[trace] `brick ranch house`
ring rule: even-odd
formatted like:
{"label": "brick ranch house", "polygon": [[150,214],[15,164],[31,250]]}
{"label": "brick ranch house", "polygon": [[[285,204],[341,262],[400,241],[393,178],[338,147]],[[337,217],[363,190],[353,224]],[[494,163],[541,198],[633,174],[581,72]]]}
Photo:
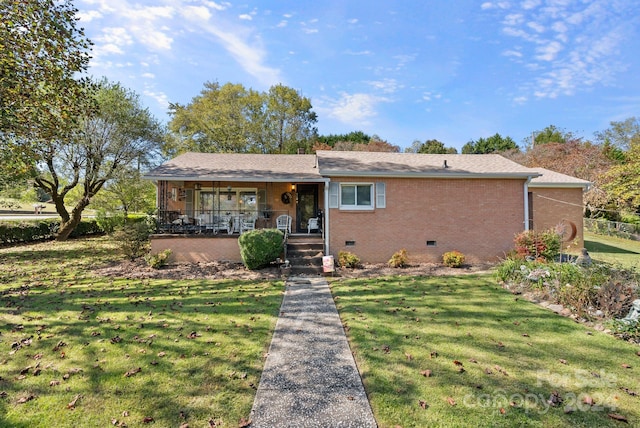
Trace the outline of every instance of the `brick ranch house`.
{"label": "brick ranch house", "polygon": [[[512,248],[514,236],[526,229],[541,230],[560,227],[565,240],[564,248],[579,249],[583,247],[583,192],[589,187],[589,182],[541,168],[533,169],[522,166],[499,155],[445,155],[365,152],[319,151],[314,155],[185,153],[152,170],[144,176],[157,184],[157,204],[161,233],[152,237],[152,253],[170,248],[177,261],[241,260],[237,240],[243,219],[251,219],[256,228],[275,227],[275,219],[282,214],[292,217],[291,234],[307,234],[309,218],[319,218],[319,228],[310,231],[323,238],[325,255],[336,255],[343,250],[355,253],[364,262],[386,262],[397,250],[406,249],[412,262],[439,262],[444,252],[455,250],[463,252],[469,261],[496,261]],[[232,225],[218,226],[213,224],[224,217],[230,218]]]}

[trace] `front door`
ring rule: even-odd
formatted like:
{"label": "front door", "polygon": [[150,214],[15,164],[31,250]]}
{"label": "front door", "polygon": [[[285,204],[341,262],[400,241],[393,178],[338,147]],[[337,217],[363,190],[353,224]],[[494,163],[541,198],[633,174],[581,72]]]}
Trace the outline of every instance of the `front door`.
{"label": "front door", "polygon": [[296,229],[297,233],[307,233],[307,223],[309,218],[317,217],[318,207],[318,186],[315,184],[301,184],[297,186],[298,198],[296,209]]}

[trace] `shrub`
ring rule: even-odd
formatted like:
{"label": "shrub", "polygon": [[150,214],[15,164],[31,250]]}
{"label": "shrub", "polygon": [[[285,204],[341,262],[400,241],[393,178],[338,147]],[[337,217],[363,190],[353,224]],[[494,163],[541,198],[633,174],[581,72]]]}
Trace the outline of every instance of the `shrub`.
{"label": "shrub", "polygon": [[127,225],[115,232],[113,236],[115,240],[119,243],[122,250],[126,257],[132,260],[145,255],[149,250],[149,235],[152,233],[149,227],[146,223],[140,222]]}
{"label": "shrub", "polygon": [[172,253],[171,249],[166,249],[156,254],[151,254],[146,257],[145,258],[149,266],[155,269],[159,269],[167,264],[169,258]]}
{"label": "shrub", "polygon": [[[8,221],[0,222],[0,244],[13,244],[23,242],[30,242],[48,240],[53,239],[59,229],[60,219],[38,219],[36,220]],[[95,219],[87,219],[81,221],[70,236],[75,237],[103,233],[102,229],[100,228]]]}
{"label": "shrub", "polygon": [[356,255],[350,252],[346,251],[340,251],[338,255],[338,262],[341,267],[350,268],[357,268],[360,264],[360,258]]}
{"label": "shrub", "polygon": [[393,255],[388,262],[388,266],[396,268],[403,268],[408,266],[408,255],[406,249],[402,249],[393,254]]}
{"label": "shrub", "polygon": [[125,223],[125,219],[122,213],[111,214],[103,210],[99,210],[96,214],[96,220],[97,224],[101,227],[106,234],[112,234],[119,228],[123,227]]}
{"label": "shrub", "polygon": [[547,261],[552,261],[559,255],[561,242],[561,236],[556,233],[552,230],[540,231],[530,230],[519,233],[514,240],[516,253],[522,258],[539,259]]}
{"label": "shrub", "polygon": [[443,263],[444,264],[449,267],[456,268],[460,267],[464,264],[465,260],[464,254],[456,250],[444,253],[442,257]]}
{"label": "shrub", "polygon": [[241,234],[238,240],[241,255],[243,262],[248,269],[254,270],[268,265],[281,255],[283,248],[284,235],[280,230],[274,229],[258,229]]}

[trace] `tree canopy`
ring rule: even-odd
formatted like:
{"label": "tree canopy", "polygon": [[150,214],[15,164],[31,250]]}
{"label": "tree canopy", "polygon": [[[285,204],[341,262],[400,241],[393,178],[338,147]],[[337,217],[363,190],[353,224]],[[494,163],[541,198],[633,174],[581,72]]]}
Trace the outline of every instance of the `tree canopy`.
{"label": "tree canopy", "polygon": [[40,0],[0,1],[0,99],[0,136],[6,145],[8,140],[18,149],[18,143],[24,143],[42,138],[47,139],[58,137],[73,128],[73,122],[83,107],[81,104],[87,81],[77,79],[76,74],[87,69],[91,42],[85,37],[83,29],[77,27],[76,10],[70,1]]}
{"label": "tree canopy", "polygon": [[[163,137],[162,125],[140,104],[138,95],[117,84],[103,80],[97,84],[92,99],[98,107],[97,111],[90,107],[80,119],[79,126],[69,138],[43,141],[38,145],[37,150],[40,161],[37,167],[35,185],[50,195],[61,218],[61,224],[57,239],[62,240],[66,239],[80,221],[82,212],[90,203],[93,197],[102,189],[106,182],[115,178],[121,171],[139,163],[145,162],[156,152]],[[77,188],[81,189],[79,198],[74,201],[66,200],[72,190]],[[67,208],[67,204],[74,205],[70,213]]]}
{"label": "tree canopy", "polygon": [[267,93],[261,93],[238,84],[227,83],[223,85],[207,82],[204,89],[186,105],[174,103],[170,105],[171,120],[169,124],[171,134],[164,148],[165,154],[174,155],[188,151],[207,152],[268,153],[294,153],[299,147],[307,148],[315,135],[317,117],[308,98],[302,96],[295,90],[282,85],[273,85]]}
{"label": "tree canopy", "polygon": [[511,137],[502,137],[498,132],[496,134],[487,138],[480,138],[475,141],[470,141],[462,147],[462,154],[484,154],[504,152],[510,150],[519,150],[518,146]]}
{"label": "tree canopy", "polygon": [[441,142],[435,139],[425,140],[424,144],[419,141],[415,141],[410,148],[406,149],[405,152],[410,153],[437,154],[457,154],[457,149],[453,147],[447,147]]}

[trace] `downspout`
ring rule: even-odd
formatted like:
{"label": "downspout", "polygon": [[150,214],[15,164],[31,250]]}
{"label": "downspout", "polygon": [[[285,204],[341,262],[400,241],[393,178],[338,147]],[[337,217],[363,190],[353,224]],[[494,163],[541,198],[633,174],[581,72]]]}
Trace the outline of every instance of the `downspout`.
{"label": "downspout", "polygon": [[329,205],[329,185],[330,179],[327,179],[324,183],[324,201],[325,207],[324,211],[323,228],[323,232],[325,252],[324,251],[325,256],[330,254],[329,241],[329,210],[330,212]]}
{"label": "downspout", "polygon": [[524,230],[527,231],[529,230],[529,207],[528,188],[529,184],[532,178],[533,177],[529,176],[524,184]]}

